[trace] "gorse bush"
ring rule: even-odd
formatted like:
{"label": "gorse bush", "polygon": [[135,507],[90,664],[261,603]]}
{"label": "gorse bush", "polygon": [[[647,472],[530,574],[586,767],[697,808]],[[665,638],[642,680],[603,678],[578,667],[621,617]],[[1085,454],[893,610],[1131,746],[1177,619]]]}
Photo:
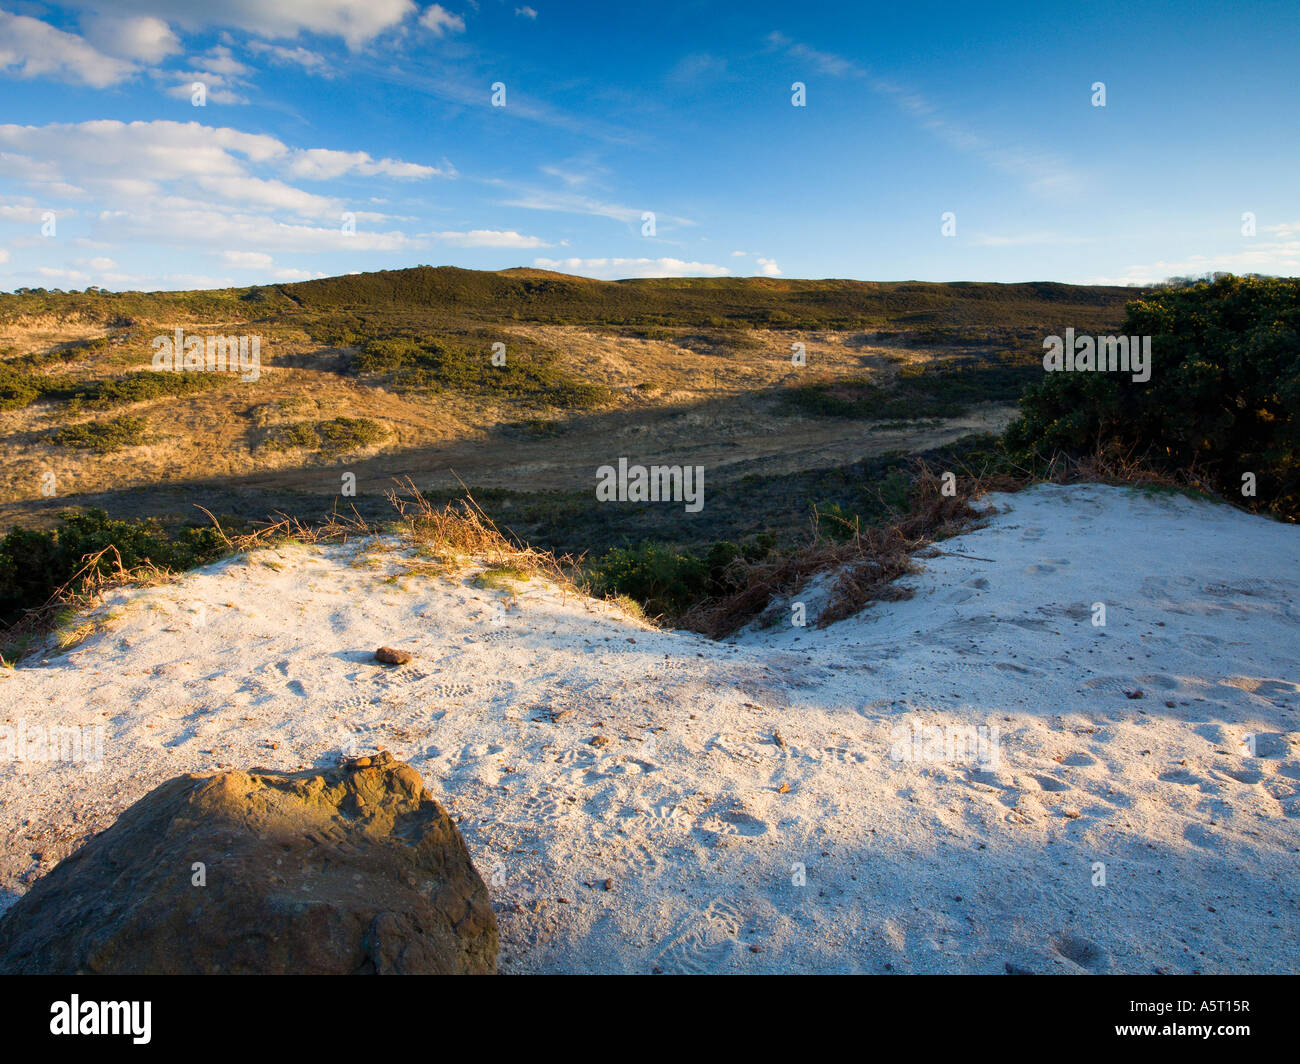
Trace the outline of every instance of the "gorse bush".
{"label": "gorse bush", "polygon": [[310,449],[331,457],[355,452],[375,444],[387,437],[388,432],[380,423],[368,418],[338,417],[313,423],[303,422],[277,428],[268,441],[269,446],[277,450]]}
{"label": "gorse bush", "polygon": [[148,564],[177,573],[218,558],[226,549],[223,539],[213,527],[186,527],[170,535],[155,521],[130,522],[110,519],[105,511],[95,509],[82,513],[62,513],[59,526],[53,531],[13,529],[0,540],[0,623],[8,625],[20,619],[24,611],[40,607],[78,572],[87,558],[112,547],[88,572],[104,576],[116,571],[119,562],[128,571]]}
{"label": "gorse bush", "polygon": [[566,409],[585,409],[599,405],[610,398],[609,389],[580,381],[559,369],[550,353],[519,339],[508,339],[505,364],[497,366],[491,362],[491,345],[496,339],[486,334],[452,338],[391,337],[367,341],[351,360],[349,370],[358,375],[385,375],[387,383],[401,391],[452,392],[475,396],[523,400]]}
{"label": "gorse bush", "polygon": [[[1130,304],[1121,334],[1152,337],[1151,379],[1145,383],[1133,382],[1130,374],[1111,372],[1061,372],[1049,374],[1023,397],[1020,418],[1009,427],[1005,440],[1010,455],[1033,464],[1059,453],[1077,457],[1101,452],[1127,455],[1169,474],[1192,474],[1224,496],[1292,520],[1300,520],[1300,279],[1220,277],[1210,283],[1159,291]],[[1256,477],[1256,496],[1242,496],[1244,474]]]}
{"label": "gorse bush", "polygon": [[146,418],[128,416],[111,420],[90,422],[64,427],[52,433],[50,439],[63,446],[105,454],[131,446],[139,445],[148,441],[147,429],[148,423]]}
{"label": "gorse bush", "polygon": [[186,395],[212,388],[222,380],[220,375],[213,373],[183,373],[150,371],[130,372],[120,376],[89,381],[75,386],[70,395],[72,407],[83,406],[100,409],[170,396]]}
{"label": "gorse bush", "polygon": [[617,597],[625,596],[642,604],[648,615],[675,618],[703,599],[725,593],[732,588],[732,564],[738,560],[755,562],[769,555],[774,547],[775,537],[764,534],[740,545],[725,541],[715,542],[703,556],[651,541],[632,547],[614,547],[586,567],[586,578],[595,594]]}
{"label": "gorse bush", "polygon": [[14,409],[24,407],[42,399],[67,402],[71,411],[83,408],[103,409],[170,396],[186,395],[211,388],[221,382],[217,374],[138,371],[113,377],[85,380],[72,380],[65,376],[49,376],[26,373],[9,365],[0,365],[0,409]]}

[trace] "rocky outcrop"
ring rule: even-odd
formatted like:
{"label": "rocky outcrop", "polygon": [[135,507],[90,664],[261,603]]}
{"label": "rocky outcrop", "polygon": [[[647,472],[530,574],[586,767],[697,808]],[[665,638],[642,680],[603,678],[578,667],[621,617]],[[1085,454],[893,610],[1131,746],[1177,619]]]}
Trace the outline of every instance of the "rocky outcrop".
{"label": "rocky outcrop", "polygon": [[259,769],[177,777],[153,790],[34,885],[0,920],[0,973],[217,973],[398,974],[491,973],[496,971],[497,927],[487,891],[451,818],[424,788],[419,772],[383,753],[351,760],[335,770],[282,773]]}

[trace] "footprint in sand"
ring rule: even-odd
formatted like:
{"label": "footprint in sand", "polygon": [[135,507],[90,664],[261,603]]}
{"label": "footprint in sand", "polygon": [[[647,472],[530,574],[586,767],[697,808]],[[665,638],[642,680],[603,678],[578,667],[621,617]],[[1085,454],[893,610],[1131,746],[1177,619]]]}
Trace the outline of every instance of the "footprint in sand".
{"label": "footprint in sand", "polygon": [[1110,957],[1101,947],[1082,937],[1069,933],[1063,933],[1053,938],[1051,945],[1054,952],[1072,964],[1095,973],[1106,971],[1110,966]]}
{"label": "footprint in sand", "polygon": [[1081,686],[1089,690],[1103,693],[1123,696],[1127,692],[1140,688],[1140,684],[1133,677],[1113,676],[1101,676],[1084,681]]}
{"label": "footprint in sand", "polygon": [[1201,778],[1185,767],[1179,767],[1159,774],[1158,779],[1163,782],[1169,782],[1189,786],[1201,782]]}
{"label": "footprint in sand", "polygon": [[421,691],[439,700],[460,699],[467,698],[474,690],[474,686],[468,683],[450,682],[437,682],[424,687]]}
{"label": "footprint in sand", "polygon": [[568,804],[554,797],[542,795],[534,795],[526,799],[521,806],[519,816],[515,818],[516,822],[525,824],[550,823],[564,818],[569,812]]}
{"label": "footprint in sand", "polygon": [[706,841],[716,846],[725,845],[730,841],[745,838],[755,838],[766,834],[770,827],[765,821],[751,813],[738,802],[733,801],[716,810],[698,822],[698,832]]}
{"label": "footprint in sand", "polygon": [[1260,783],[1263,778],[1263,773],[1255,769],[1231,767],[1219,767],[1211,771],[1216,777],[1230,779],[1247,786],[1252,786]]}
{"label": "footprint in sand", "polygon": [[1204,585],[1201,590],[1208,595],[1221,598],[1245,597],[1273,597],[1271,583],[1261,580],[1242,579],[1232,583],[1222,582],[1212,582]]}
{"label": "footprint in sand", "polygon": [[665,973],[676,974],[706,974],[722,971],[726,961],[742,947],[738,937],[744,922],[744,915],[731,904],[721,899],[714,899],[700,912],[684,919],[673,934],[663,941],[654,957],[654,967]]}

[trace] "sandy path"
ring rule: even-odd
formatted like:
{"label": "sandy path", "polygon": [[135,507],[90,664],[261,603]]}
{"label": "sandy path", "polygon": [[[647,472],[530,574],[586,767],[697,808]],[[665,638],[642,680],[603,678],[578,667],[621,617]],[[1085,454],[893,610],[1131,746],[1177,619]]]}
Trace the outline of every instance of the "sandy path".
{"label": "sandy path", "polygon": [[[1090,485],[1002,496],[989,526],[943,546],[975,557],[935,556],[912,582],[918,594],[822,630],[783,627],[720,646],[683,633],[648,631],[611,610],[530,582],[507,611],[502,593],[472,588],[465,578],[400,577],[397,553],[291,547],[212,566],[172,585],[117,595],[106,630],[47,662],[0,673],[0,723],[105,725],[105,759],[98,771],[55,761],[0,764],[0,884],[7,902],[80,840],[166,777],[219,765],[293,767],[335,760],[347,748],[387,747],[413,763],[457,818],[498,905],[504,971],[1005,971],[1292,971],[1300,954],[1300,530],[1204,503]],[[996,727],[996,763],[980,767],[958,750],[918,747],[919,760],[895,760],[899,726]],[[371,663],[371,650],[385,642],[410,649],[416,660],[395,671]],[[1107,603],[1107,626],[1092,626],[1092,603]]]}

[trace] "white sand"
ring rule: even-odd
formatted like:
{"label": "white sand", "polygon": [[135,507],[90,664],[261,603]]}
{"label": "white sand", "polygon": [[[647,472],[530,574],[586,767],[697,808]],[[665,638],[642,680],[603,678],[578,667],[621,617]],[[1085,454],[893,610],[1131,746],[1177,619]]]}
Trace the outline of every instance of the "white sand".
{"label": "white sand", "polygon": [[[62,763],[0,763],[1,905],[131,802],[176,773],[258,765],[286,769],[335,762],[343,749],[385,747],[414,764],[457,819],[498,906],[504,971],[731,971],[1002,972],[1007,963],[1037,972],[1296,971],[1300,953],[1300,529],[1203,503],[1100,486],[1046,487],[993,500],[1002,511],[983,529],[942,545],[988,561],[941,556],[925,560],[913,600],[877,606],[826,629],[779,627],[721,646],[687,634],[647,630],[610,609],[530,582],[507,613],[501,593],[424,575],[386,584],[399,556],[379,552],[373,569],[350,548],[287,547],[213,566],[166,586],[113,595],[109,626],[70,652],[0,674],[0,723],[105,724],[105,760],[99,771]],[[891,759],[893,729],[908,724],[999,727],[998,766]],[[409,650],[415,661],[396,670],[372,663],[372,650],[383,642]],[[1107,627],[1091,625],[1092,603],[1107,604]]]}

